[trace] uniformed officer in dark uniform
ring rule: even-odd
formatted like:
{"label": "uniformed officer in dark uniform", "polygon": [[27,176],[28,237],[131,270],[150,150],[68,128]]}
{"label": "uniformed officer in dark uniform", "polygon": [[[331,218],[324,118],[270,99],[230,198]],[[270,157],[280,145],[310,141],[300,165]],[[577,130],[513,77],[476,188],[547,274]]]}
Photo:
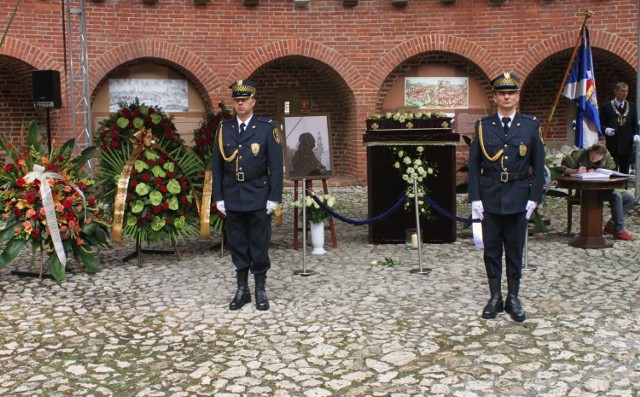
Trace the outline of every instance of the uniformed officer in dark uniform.
{"label": "uniformed officer in dark uniform", "polygon": [[269,303],[265,291],[266,275],[271,266],[268,253],[271,230],[271,214],[277,207],[282,198],[283,182],[283,154],[279,129],[270,120],[256,117],[252,114],[255,104],[256,84],[248,80],[238,80],[231,86],[236,118],[224,121],[219,127],[214,144],[213,159],[213,194],[217,207],[226,217],[225,229],[228,245],[237,275],[237,291],[229,306],[230,310],[237,310],[252,301],[248,286],[248,273],[254,274],[256,307],[259,310],[269,310]]}
{"label": "uniformed officer in dark uniform", "polygon": [[[491,81],[494,92],[494,100],[498,106],[497,114],[484,117],[476,123],[474,137],[471,144],[469,158],[469,198],[471,202],[473,217],[482,220],[482,234],[484,246],[484,260],[491,296],[482,313],[483,319],[495,318],[498,313],[506,310],[514,321],[525,321],[525,314],[518,297],[522,272],[523,254],[527,221],[542,198],[544,178],[544,147],[540,135],[540,123],[535,117],[518,113],[516,109],[519,102],[520,81],[514,74],[504,73]],[[503,251],[505,255],[508,290],[507,300],[503,302],[501,286]]]}
{"label": "uniformed officer in dark uniform", "polygon": [[636,106],[632,103],[626,100],[629,91],[628,84],[620,82],[615,85],[615,98],[608,102],[604,103],[600,110],[600,117],[601,127],[606,136],[606,145],[609,152],[615,160],[618,172],[629,174],[630,166],[633,162],[633,144],[640,141],[640,137],[638,134],[638,120]]}

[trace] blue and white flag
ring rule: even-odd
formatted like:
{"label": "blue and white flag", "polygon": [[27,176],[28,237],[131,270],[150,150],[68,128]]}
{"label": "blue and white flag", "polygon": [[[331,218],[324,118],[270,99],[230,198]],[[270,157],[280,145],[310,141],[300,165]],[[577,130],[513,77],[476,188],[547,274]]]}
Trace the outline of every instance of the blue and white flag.
{"label": "blue and white flag", "polygon": [[581,45],[573,63],[571,69],[563,95],[568,98],[575,101],[577,108],[577,112],[575,134],[575,145],[580,148],[585,148],[590,146],[597,142],[601,131],[597,100],[595,80],[591,49],[589,43],[589,32],[585,25],[582,32],[582,40]]}

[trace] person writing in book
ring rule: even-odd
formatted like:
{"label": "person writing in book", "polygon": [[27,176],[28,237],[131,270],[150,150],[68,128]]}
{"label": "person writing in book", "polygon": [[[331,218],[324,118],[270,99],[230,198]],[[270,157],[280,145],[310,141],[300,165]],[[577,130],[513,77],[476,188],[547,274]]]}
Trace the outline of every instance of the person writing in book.
{"label": "person writing in book", "polygon": [[616,170],[625,174],[629,173],[630,165],[633,161],[633,144],[640,141],[640,137],[638,134],[638,119],[635,105],[627,100],[629,89],[628,84],[619,81],[614,88],[615,98],[608,102],[604,103],[600,110],[600,121],[602,130],[606,136],[606,146],[613,158],[616,164]]}
{"label": "person writing in book", "polygon": [[[588,148],[576,150],[567,155],[562,159],[561,166],[561,170],[564,175],[579,174],[593,172],[599,168],[607,170],[616,170],[616,163],[604,144],[597,143]],[[633,241],[634,237],[624,230],[624,217],[635,204],[634,196],[630,192],[626,191],[611,190],[608,194],[606,192],[603,198],[608,199],[611,209],[611,217],[606,224],[604,228],[604,233],[612,235],[615,239],[629,241]]]}

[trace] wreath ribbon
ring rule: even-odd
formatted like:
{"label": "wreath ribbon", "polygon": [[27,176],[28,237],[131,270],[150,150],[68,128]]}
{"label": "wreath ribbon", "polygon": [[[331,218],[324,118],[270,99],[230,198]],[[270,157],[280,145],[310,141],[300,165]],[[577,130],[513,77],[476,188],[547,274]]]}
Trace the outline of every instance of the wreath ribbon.
{"label": "wreath ribbon", "polygon": [[[150,129],[145,131],[143,126],[133,134],[133,139],[136,146],[124,165],[118,180],[114,208],[114,224],[112,230],[112,241],[119,244],[122,243],[122,227],[124,220],[127,192],[132,170],[136,160],[143,151],[149,149],[153,149],[158,151],[165,155],[179,167],[178,163],[165,149],[158,145]],[[198,213],[200,214],[200,206],[191,180],[187,178],[191,190],[195,201]]]}
{"label": "wreath ribbon", "polygon": [[202,203],[200,207],[200,236],[204,238],[210,238],[210,213],[212,190],[212,169],[206,169],[204,176],[203,188]]}
{"label": "wreath ribbon", "polygon": [[[57,257],[62,264],[66,267],[66,256],[62,242],[62,239],[58,225],[55,206],[52,195],[51,188],[48,180],[52,179],[65,181],[64,177],[57,173],[53,172],[45,172],[45,167],[35,164],[32,171],[26,174],[24,178],[25,182],[31,184],[36,180],[40,181],[40,194],[47,224]],[[85,198],[83,193],[78,186],[71,182],[67,182],[74,190],[80,194],[84,202]],[[85,213],[86,218],[86,202],[83,206]]]}

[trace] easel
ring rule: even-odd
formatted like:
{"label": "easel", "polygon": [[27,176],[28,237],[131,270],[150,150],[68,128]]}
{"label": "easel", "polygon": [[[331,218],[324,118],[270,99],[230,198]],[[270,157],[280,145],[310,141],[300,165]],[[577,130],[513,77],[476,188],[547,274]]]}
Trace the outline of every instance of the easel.
{"label": "easel", "polygon": [[[293,248],[298,251],[299,245],[299,232],[304,229],[299,225],[300,216],[299,215],[299,208],[295,206],[294,211],[294,237]],[[337,242],[333,217],[329,217],[329,223],[326,227],[325,225],[325,230],[330,230],[332,245],[333,248],[337,248]],[[300,180],[294,180],[294,201],[296,201],[299,197],[298,191]],[[321,178],[324,194],[329,194],[327,184],[327,178]],[[307,180],[308,190],[312,190],[313,180]],[[304,230],[305,234],[309,230],[308,225],[305,225]],[[308,191],[303,192],[305,199],[309,195]]]}

